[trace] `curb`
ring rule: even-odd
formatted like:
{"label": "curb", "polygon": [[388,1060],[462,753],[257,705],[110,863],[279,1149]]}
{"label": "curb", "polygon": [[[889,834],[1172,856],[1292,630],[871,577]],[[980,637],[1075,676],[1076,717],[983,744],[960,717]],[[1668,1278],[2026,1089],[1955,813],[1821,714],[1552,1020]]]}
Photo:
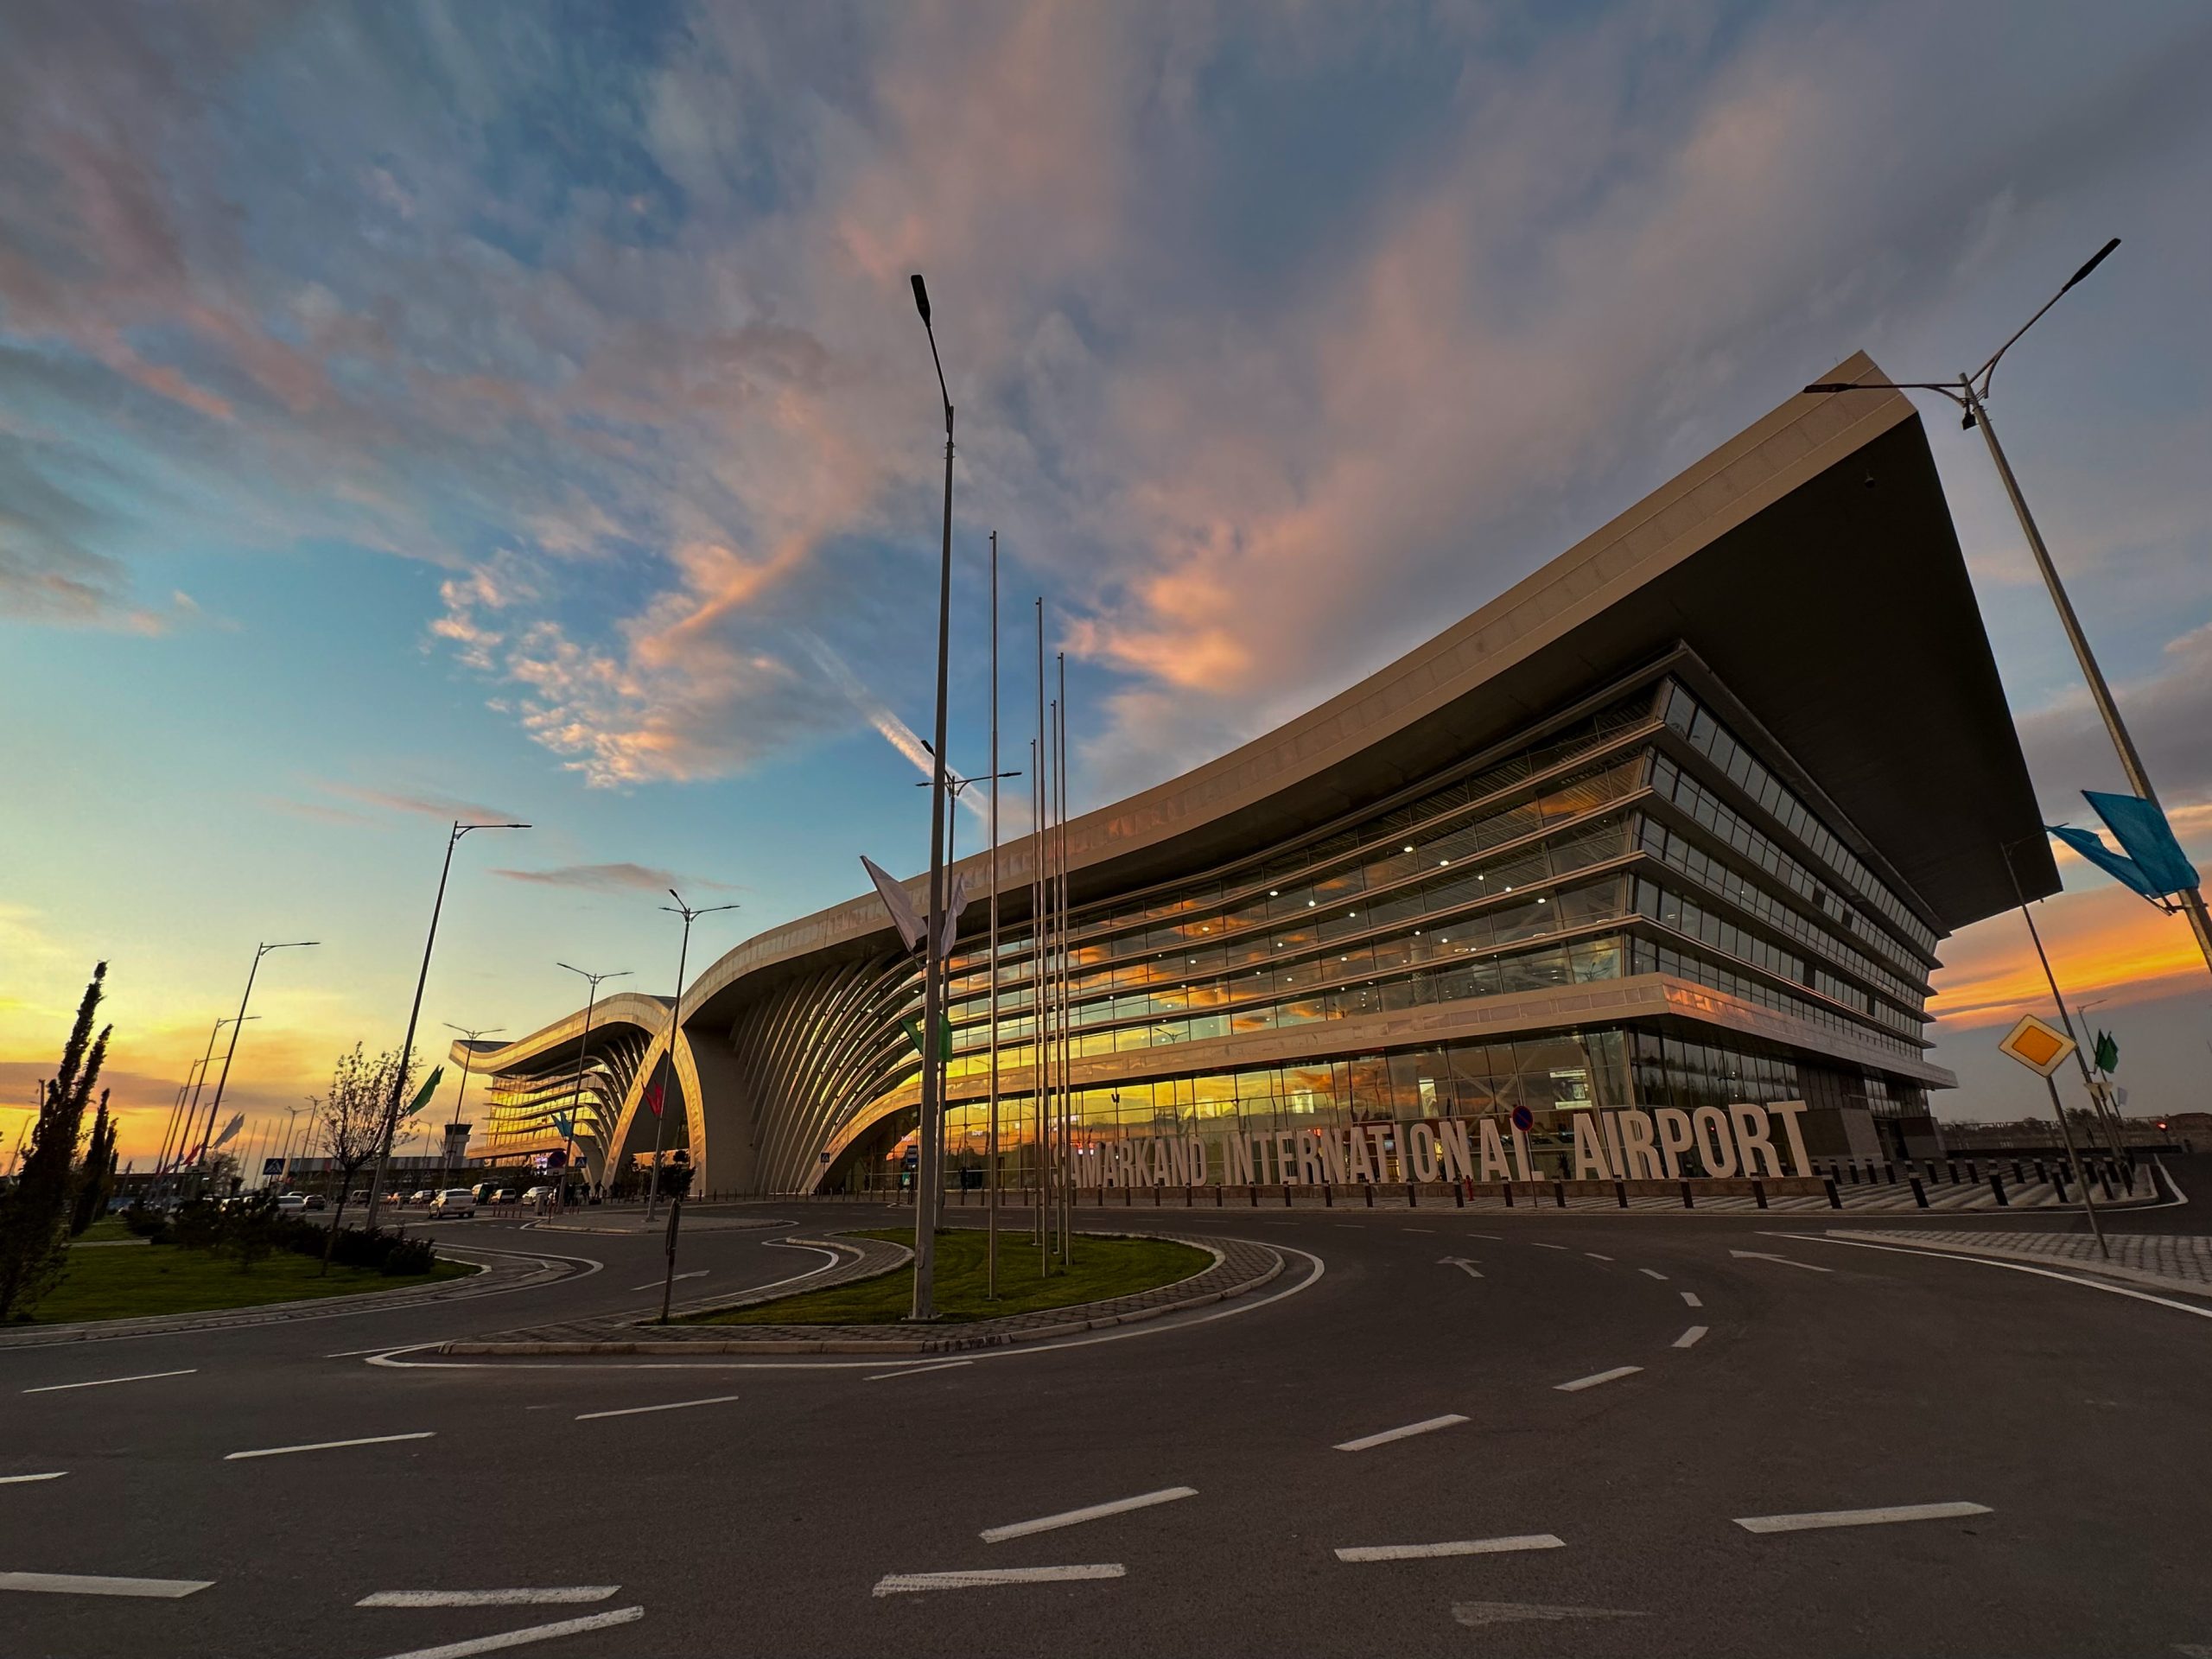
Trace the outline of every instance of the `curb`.
{"label": "curb", "polygon": [[[2058,1254],[2013,1247],[1961,1243],[1948,1240],[1929,1240],[1903,1233],[1833,1228],[1826,1230],[1829,1236],[1915,1249],[1929,1254],[1948,1254],[2024,1263],[2183,1295],[2212,1298],[2212,1284],[2196,1283],[2099,1260],[2085,1261]],[[2069,1233],[2051,1236],[2072,1238],[2085,1236]]]}
{"label": "curb", "polygon": [[[1133,1324],[1222,1302],[1263,1287],[1282,1274],[1285,1263],[1281,1251],[1260,1241],[1242,1241],[1265,1254],[1263,1270],[1235,1284],[1205,1291],[1167,1303],[1087,1317],[1069,1317],[1042,1326],[922,1338],[861,1339],[667,1336],[651,1340],[613,1339],[603,1341],[454,1341],[440,1345],[437,1353],[456,1356],[631,1355],[675,1351],[710,1354],[865,1354],[895,1357],[975,1352]],[[1191,1283],[1224,1265],[1227,1257],[1217,1246],[1205,1240],[1165,1234],[1122,1232],[1099,1236],[1168,1239],[1208,1250],[1216,1260],[1182,1283]],[[1052,1312],[1080,1316],[1084,1308],[1109,1306],[1112,1299]]]}

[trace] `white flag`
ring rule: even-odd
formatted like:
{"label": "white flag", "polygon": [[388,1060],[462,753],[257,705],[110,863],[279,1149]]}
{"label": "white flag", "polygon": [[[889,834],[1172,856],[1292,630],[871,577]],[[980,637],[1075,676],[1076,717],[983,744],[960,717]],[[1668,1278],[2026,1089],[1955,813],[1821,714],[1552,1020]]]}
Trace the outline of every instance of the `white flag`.
{"label": "white flag", "polygon": [[919,916],[904,887],[864,855],[861,859],[906,948],[910,952],[920,944],[925,932],[925,923]]}
{"label": "white flag", "polygon": [[238,1113],[229,1121],[213,1143],[213,1148],[219,1148],[233,1138],[244,1126],[245,1121],[243,1113]]}
{"label": "white flag", "polygon": [[957,873],[953,876],[940,929],[939,957],[941,960],[950,957],[957,934],[959,918],[967,903],[965,873]]}

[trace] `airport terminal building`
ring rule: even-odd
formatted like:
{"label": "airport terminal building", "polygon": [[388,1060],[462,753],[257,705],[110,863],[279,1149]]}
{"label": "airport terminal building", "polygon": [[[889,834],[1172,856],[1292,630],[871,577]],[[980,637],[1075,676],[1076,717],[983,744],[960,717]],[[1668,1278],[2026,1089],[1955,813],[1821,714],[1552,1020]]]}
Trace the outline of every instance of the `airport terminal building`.
{"label": "airport terminal building", "polygon": [[[1921,1154],[1936,1149],[1929,1093],[1955,1080],[1926,1058],[1929,982],[1945,935],[2015,903],[2005,848],[2031,898],[2058,887],[2009,712],[1919,418],[1901,394],[1872,391],[1790,401],[1470,617],[1316,709],[1217,760],[1068,824],[1072,1108],[1077,1149],[1099,1179],[1249,1179],[1224,1160],[1116,1158],[1119,1145],[1247,1147],[1299,1130],[1334,1148],[1358,1125],[1423,1125],[1427,1147],[1525,1108],[1539,1173],[1573,1175],[1574,1124],[1789,1102],[1789,1128],[1818,1157]],[[688,987],[672,1056],[664,1145],[687,1148],[700,1193],[793,1193],[895,1186],[918,1122],[919,1060],[900,1023],[919,1012],[920,974],[873,893],[748,939]],[[654,1144],[651,1084],[671,1035],[666,999],[621,994],[575,1010],[524,1039],[467,1050],[491,1086],[473,1154],[517,1163],[563,1149],[562,1116],[593,1179],[619,1185]],[[1038,848],[1027,838],[1001,849],[1000,1058],[1002,1178],[1018,1186],[1034,1167],[1030,896]],[[963,861],[969,899],[950,969],[949,1163],[972,1171],[984,1157],[988,1039],[988,861]],[[1828,377],[1879,378],[1863,356]]]}

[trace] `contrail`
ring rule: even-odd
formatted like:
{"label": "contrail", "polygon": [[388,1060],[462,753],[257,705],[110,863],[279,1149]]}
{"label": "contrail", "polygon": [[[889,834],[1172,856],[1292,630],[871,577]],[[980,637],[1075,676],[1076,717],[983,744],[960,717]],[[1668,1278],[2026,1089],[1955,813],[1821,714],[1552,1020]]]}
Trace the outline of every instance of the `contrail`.
{"label": "contrail", "polygon": [[[933,776],[928,747],[899,715],[874,696],[851,669],[826,642],[807,629],[793,628],[792,634],[873,728],[914,766],[925,779]],[[965,790],[957,798],[980,824],[988,825],[988,797]],[[1002,819],[1008,803],[1001,798]],[[949,768],[955,779],[961,774]]]}

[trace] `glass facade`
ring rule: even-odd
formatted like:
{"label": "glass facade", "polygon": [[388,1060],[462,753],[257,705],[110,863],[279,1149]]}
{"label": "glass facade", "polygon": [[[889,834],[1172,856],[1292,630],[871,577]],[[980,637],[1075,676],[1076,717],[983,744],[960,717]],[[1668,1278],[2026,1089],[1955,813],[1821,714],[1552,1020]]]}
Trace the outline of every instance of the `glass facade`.
{"label": "glass facade", "polygon": [[[1879,1055],[1910,1063],[1921,1056],[1936,931],[1717,714],[1677,678],[1638,683],[1350,820],[1193,877],[1077,909],[1067,944],[1071,1050],[1086,1080],[1131,1055],[1129,1077],[1077,1091],[1077,1140],[1281,1128],[1428,1116],[1470,1116],[1527,1106],[1539,1154],[1560,1147],[1575,1109],[1814,1099],[1894,1116],[1926,1115],[1923,1085],[1881,1069]],[[1797,1048],[1711,1028],[1515,1029],[1508,1039],[1376,1052],[1331,1023],[1656,974],[1693,982],[1831,1034],[1868,1060],[1836,1059],[1834,1043]],[[950,964],[949,1139],[958,1162],[982,1155],[991,961],[978,942],[964,940]],[[1004,929],[998,962],[1000,1066],[1025,1081],[1032,1055],[1034,952],[1026,929]],[[913,1123],[911,1106],[853,1141],[830,1183],[874,1185]],[[1312,1058],[1268,1065],[1219,1064],[1223,1041],[1292,1030]],[[1008,1179],[1019,1179],[1033,1108],[1010,1093],[1000,1109]],[[869,1015],[882,1031],[918,1011],[918,977],[893,973],[893,994]],[[879,1101],[912,1083],[918,1069],[909,1046],[875,1081]],[[1182,1072],[1156,1050],[1202,1042],[1210,1064]],[[853,1102],[836,1109],[864,1119],[880,1109]]]}

